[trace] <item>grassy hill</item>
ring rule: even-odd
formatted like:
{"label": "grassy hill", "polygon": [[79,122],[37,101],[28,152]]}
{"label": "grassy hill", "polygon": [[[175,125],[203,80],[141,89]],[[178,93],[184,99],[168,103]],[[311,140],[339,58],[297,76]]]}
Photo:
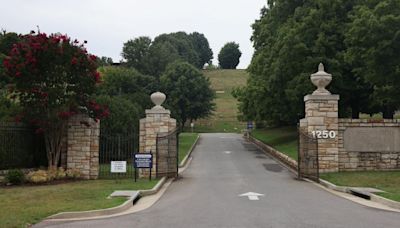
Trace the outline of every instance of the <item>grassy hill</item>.
{"label": "grassy hill", "polygon": [[238,111],[237,106],[237,101],[231,94],[232,89],[237,87],[246,85],[246,83],[248,76],[247,72],[244,70],[204,70],[204,75],[210,79],[213,90],[216,91],[216,97],[215,101],[216,105],[216,109],[213,115],[207,119],[198,120],[195,124],[195,132],[239,132],[245,128],[245,123],[242,123],[237,120]]}

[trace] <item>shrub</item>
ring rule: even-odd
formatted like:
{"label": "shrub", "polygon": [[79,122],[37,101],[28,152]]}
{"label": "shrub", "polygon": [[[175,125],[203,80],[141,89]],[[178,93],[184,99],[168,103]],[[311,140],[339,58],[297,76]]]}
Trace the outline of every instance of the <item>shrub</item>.
{"label": "shrub", "polygon": [[59,169],[57,171],[56,177],[54,178],[59,179],[65,179],[67,177],[66,172],[64,169],[65,168],[59,167]]}
{"label": "shrub", "polygon": [[70,178],[77,179],[81,177],[80,171],[76,169],[69,169],[65,172],[67,177]]}
{"label": "shrub", "polygon": [[37,171],[33,171],[28,173],[27,178],[28,181],[32,183],[44,183],[48,181],[49,180],[49,176],[47,171],[43,170],[39,170]]}
{"label": "shrub", "polygon": [[25,177],[24,173],[20,170],[19,169],[15,169],[13,170],[9,170],[8,174],[7,172],[6,178],[7,182],[11,183],[12,184],[20,184],[24,182],[25,181]]}

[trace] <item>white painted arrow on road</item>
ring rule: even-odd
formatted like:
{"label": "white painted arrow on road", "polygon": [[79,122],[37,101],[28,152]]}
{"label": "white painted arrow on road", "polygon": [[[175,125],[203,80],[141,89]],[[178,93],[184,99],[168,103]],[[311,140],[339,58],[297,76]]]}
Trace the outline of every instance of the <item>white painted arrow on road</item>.
{"label": "white painted arrow on road", "polygon": [[241,197],[248,197],[249,200],[259,200],[260,195],[261,196],[264,196],[264,194],[257,193],[253,192],[246,192],[248,193],[244,193],[238,196]]}

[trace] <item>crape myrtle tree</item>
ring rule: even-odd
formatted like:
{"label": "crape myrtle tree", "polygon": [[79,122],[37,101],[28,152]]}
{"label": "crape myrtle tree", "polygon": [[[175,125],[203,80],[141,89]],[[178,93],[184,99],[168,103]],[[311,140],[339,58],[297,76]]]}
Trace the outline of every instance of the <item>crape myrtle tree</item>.
{"label": "crape myrtle tree", "polygon": [[178,61],[169,65],[161,78],[161,85],[162,91],[165,91],[167,97],[166,106],[172,111],[172,115],[176,118],[181,128],[183,128],[188,119],[191,121],[206,117],[210,115],[214,109],[215,105],[213,102],[215,95],[213,90],[211,89],[209,80],[197,68],[186,62]]}
{"label": "crape myrtle tree", "polygon": [[92,94],[95,92],[96,84],[100,82],[100,75],[96,70],[96,56],[88,54],[83,44],[75,40],[73,41],[65,35],[56,34],[48,35],[42,33],[32,34],[22,36],[21,41],[13,45],[12,49],[8,56],[2,61],[7,75],[12,78],[13,84],[9,91],[14,99],[18,101],[23,110],[21,114],[16,117],[17,121],[23,120],[37,126],[36,132],[44,134],[49,169],[57,167],[59,163],[60,155],[63,144],[62,137],[67,128],[67,119],[79,113],[85,113],[96,120],[108,116],[108,109],[96,103],[92,98]]}
{"label": "crape myrtle tree", "polygon": [[[3,30],[0,34],[0,63],[1,63],[2,63],[4,59],[10,52],[13,46],[13,44],[18,42],[22,39],[21,38],[18,34],[10,32],[7,32]],[[0,64],[0,85],[0,89],[3,89],[6,84],[10,83],[10,78],[5,75],[4,67]]]}
{"label": "crape myrtle tree", "polygon": [[239,49],[239,45],[234,42],[229,42],[223,46],[218,56],[219,64],[222,69],[236,69],[240,61],[240,58],[242,54],[240,50]]}

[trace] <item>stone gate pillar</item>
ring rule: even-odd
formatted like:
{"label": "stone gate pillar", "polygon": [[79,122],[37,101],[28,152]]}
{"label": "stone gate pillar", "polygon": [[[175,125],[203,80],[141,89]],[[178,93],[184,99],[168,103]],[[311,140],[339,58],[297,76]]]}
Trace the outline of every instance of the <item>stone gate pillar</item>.
{"label": "stone gate pillar", "polygon": [[[156,176],[156,172],[157,156],[156,152],[157,146],[157,134],[162,133],[167,133],[174,130],[176,127],[176,120],[170,117],[170,111],[161,106],[166,98],[165,94],[158,92],[151,94],[151,99],[155,106],[151,109],[146,110],[146,118],[141,119],[140,122],[139,150],[139,153],[147,153],[151,152],[153,155],[153,163],[152,176]],[[149,177],[149,170],[143,168],[140,173],[140,177]]]}
{"label": "stone gate pillar", "polygon": [[81,178],[86,179],[97,179],[99,171],[99,145],[100,125],[100,121],[95,121],[87,115],[80,114],[74,116],[69,119],[68,124],[67,135],[66,158],[66,169],[72,169],[80,171]]}
{"label": "stone gate pillar", "polygon": [[308,133],[308,135],[318,138],[319,172],[338,172],[339,164],[338,153],[339,155],[338,142],[338,107],[339,95],[334,95],[324,88],[332,81],[332,75],[325,72],[323,64],[321,63],[317,72],[311,75],[311,80],[314,85],[318,87],[311,95],[307,95],[304,97],[305,105],[305,119],[301,120],[300,125],[300,129]]}

